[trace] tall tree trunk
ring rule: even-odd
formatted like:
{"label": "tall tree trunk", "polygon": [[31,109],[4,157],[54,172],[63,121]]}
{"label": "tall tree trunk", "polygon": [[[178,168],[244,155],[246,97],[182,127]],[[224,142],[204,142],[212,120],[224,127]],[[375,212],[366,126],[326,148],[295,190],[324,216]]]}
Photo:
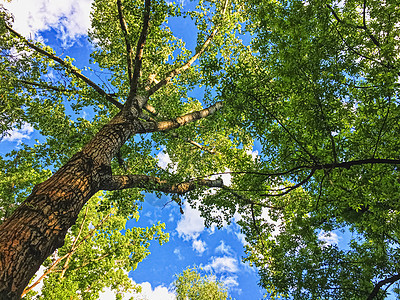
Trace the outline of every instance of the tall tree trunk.
{"label": "tall tree trunk", "polygon": [[107,124],[93,138],[82,150],[76,154],[48,180],[35,186],[30,196],[15,210],[13,214],[0,225],[0,299],[20,299],[21,294],[31,278],[36,272],[45,259],[64,243],[64,239],[68,229],[74,224],[84,204],[98,191],[103,175],[111,175],[111,160],[118,150],[139,126],[139,120],[130,114],[120,112]]}

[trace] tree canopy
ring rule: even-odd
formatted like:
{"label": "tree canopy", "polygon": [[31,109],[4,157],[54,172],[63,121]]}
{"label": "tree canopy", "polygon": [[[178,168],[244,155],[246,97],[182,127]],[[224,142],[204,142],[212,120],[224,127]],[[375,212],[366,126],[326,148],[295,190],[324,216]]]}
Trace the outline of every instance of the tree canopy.
{"label": "tree canopy", "polygon": [[[109,278],[85,278],[75,289],[94,297],[101,287],[95,284],[120,276],[122,269],[133,268],[147,253],[148,240],[156,238],[162,243],[167,239],[160,223],[149,229],[135,228],[121,235],[125,220],[137,217],[137,206],[143,191],[172,194],[179,205],[182,197],[202,212],[207,224],[229,222],[235,212],[241,215],[240,225],[248,243],[246,260],[259,269],[261,287],[266,288],[269,298],[290,297],[297,299],[381,299],[400,291],[395,285],[399,280],[399,140],[398,65],[400,9],[396,1],[242,1],[198,1],[195,10],[185,12],[180,6],[162,1],[94,0],[89,38],[93,44],[90,67],[81,70],[75,67],[73,58],[56,54],[50,47],[25,38],[12,29],[12,18],[2,9],[0,45],[1,130],[4,135],[11,128],[31,124],[46,139],[32,146],[25,145],[1,158],[0,201],[0,299],[18,298],[42,262],[49,271],[47,295],[57,295],[58,288],[52,281],[79,276],[82,268],[102,269],[108,263]],[[197,46],[194,52],[187,50],[183,41],[173,35],[168,26],[168,18],[192,18],[197,27]],[[168,154],[174,164],[168,169],[159,168],[155,154],[161,148]],[[341,234],[350,237],[346,246],[325,242],[323,237]],[[204,99],[191,98],[191,91],[198,86],[205,86]],[[255,144],[260,145],[260,155],[254,159],[247,153]],[[232,176],[231,184],[226,186],[218,176],[227,173]],[[77,244],[88,248],[82,257]],[[243,37],[252,39],[250,46],[241,42]],[[93,79],[100,70],[103,82]],[[119,254],[112,245],[123,245]],[[84,110],[90,111],[89,119],[82,116]],[[59,247],[58,253],[46,260]],[[136,242],[127,247],[127,240]]]}
{"label": "tree canopy", "polygon": [[215,278],[206,275],[202,277],[199,271],[196,267],[191,269],[189,268],[185,269],[181,274],[177,275],[177,278],[174,283],[177,295],[177,300],[217,300],[230,299],[227,292],[224,288],[222,283],[215,280]]}

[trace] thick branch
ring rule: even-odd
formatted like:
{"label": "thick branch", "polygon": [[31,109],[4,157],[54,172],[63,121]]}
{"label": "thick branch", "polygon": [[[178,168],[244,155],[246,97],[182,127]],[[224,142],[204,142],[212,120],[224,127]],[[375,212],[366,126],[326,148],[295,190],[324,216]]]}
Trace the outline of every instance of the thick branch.
{"label": "thick branch", "polygon": [[146,41],[148,32],[150,16],[150,0],[146,0],[145,5],[143,17],[143,25],[142,29],[137,45],[136,50],[134,70],[133,70],[131,86],[130,87],[130,92],[126,104],[127,107],[131,107],[135,95],[137,91],[141,70],[142,60],[144,48]]}
{"label": "thick branch", "polygon": [[69,252],[64,255],[65,256],[60,257],[44,272],[40,278],[36,280],[33,284],[25,289],[22,294],[21,297],[28,293],[30,291],[44,279],[47,275],[51,273],[54,269],[63,259],[67,258],[67,262],[61,270],[62,274],[61,278],[65,272],[68,263],[67,263],[70,257],[79,247],[81,245],[91,237],[97,230],[110,216],[110,214],[106,215],[94,228],[77,244],[77,241],[82,231],[82,228],[84,224],[88,208],[88,206],[85,213],[85,215],[84,220],[83,220],[77,236]]}
{"label": "thick branch", "polygon": [[202,179],[178,183],[172,183],[166,180],[163,180],[157,177],[144,175],[116,175],[114,176],[108,176],[103,179],[100,189],[105,190],[121,190],[131,188],[142,188],[154,191],[160,191],[165,193],[184,194],[195,189],[200,186],[209,187],[223,187],[223,182],[221,179],[211,180]]}
{"label": "thick branch", "polygon": [[195,111],[178,117],[174,119],[162,121],[155,123],[148,123],[144,125],[144,131],[139,133],[155,132],[166,131],[180,127],[197,120],[205,118],[213,114],[219,110],[223,107],[223,102],[218,102],[213,105],[209,107],[199,111]]}
{"label": "thick branch", "polygon": [[127,63],[128,75],[130,84],[132,83],[133,73],[134,73],[133,66],[133,52],[132,47],[129,40],[129,35],[127,25],[125,19],[123,15],[122,6],[121,0],[117,0],[118,13],[119,17],[120,24],[123,34],[125,40],[127,55]]}
{"label": "thick branch", "polygon": [[45,56],[58,63],[71,72],[75,76],[83,81],[89,86],[96,90],[99,94],[103,96],[110,102],[120,109],[122,108],[122,104],[117,101],[100,87],[95,83],[81,73],[79,69],[69,64],[59,57],[58,57],[53,54],[48,52],[32,43],[25,38],[6,24],[5,23],[6,28],[12,33],[20,39],[30,48]]}
{"label": "thick branch", "polygon": [[400,274],[397,274],[397,275],[390,277],[380,281],[376,284],[374,288],[368,297],[367,300],[373,300],[377,295],[381,287],[387,284],[391,284],[399,280],[400,280]]}

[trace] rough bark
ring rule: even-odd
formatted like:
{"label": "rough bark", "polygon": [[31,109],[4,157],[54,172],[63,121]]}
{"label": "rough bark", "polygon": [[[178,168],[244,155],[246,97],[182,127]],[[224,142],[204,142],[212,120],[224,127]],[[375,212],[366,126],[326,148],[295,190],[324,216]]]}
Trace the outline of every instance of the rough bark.
{"label": "rough bark", "polygon": [[52,176],[44,182],[35,186],[31,194],[0,227],[0,299],[18,299],[31,278],[36,272],[45,259],[64,243],[64,239],[68,229],[74,224],[80,211],[85,203],[98,191],[102,177],[111,174],[110,162],[112,158],[124,142],[133,134],[140,123],[135,117],[128,118],[127,114],[119,113],[106,125],[98,133],[82,150],[76,154]]}

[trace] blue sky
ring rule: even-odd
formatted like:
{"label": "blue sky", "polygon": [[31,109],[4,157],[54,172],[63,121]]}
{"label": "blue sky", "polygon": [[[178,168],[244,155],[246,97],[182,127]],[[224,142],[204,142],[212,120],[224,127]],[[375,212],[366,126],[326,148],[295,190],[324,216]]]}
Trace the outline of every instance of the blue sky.
{"label": "blue sky", "polygon": [[[165,222],[167,231],[170,235],[170,241],[161,247],[156,243],[152,244],[150,248],[151,253],[130,276],[135,282],[142,285],[143,296],[150,300],[175,298],[171,288],[175,273],[179,273],[188,266],[196,265],[202,269],[205,274],[214,274],[217,278],[225,283],[231,296],[236,299],[262,299],[264,291],[257,286],[258,278],[256,270],[248,265],[241,262],[244,252],[244,238],[235,222],[219,230],[215,228],[205,228],[199,212],[185,203],[183,207],[184,214],[180,214],[179,207],[175,204],[164,205],[169,199],[165,197],[158,199],[154,195],[148,194],[144,203],[139,222],[130,221],[127,226],[149,226],[158,221]],[[67,55],[76,59],[75,64],[78,68],[87,65],[90,51],[90,46],[87,42],[86,32],[89,25],[90,0],[51,1],[39,0],[15,0],[4,5],[15,15],[14,28],[25,36],[44,41],[55,49],[58,55]],[[8,136],[0,142],[0,156],[14,149],[18,148],[21,142],[30,144],[41,137],[29,124],[25,124],[22,129],[10,131]],[[187,19],[179,22],[172,20],[169,24],[175,34],[186,42],[189,49],[194,49],[196,43],[192,23]],[[161,166],[166,168],[170,158],[161,152],[158,156]],[[100,299],[114,299],[113,294],[105,290]],[[256,148],[253,154],[257,155]],[[225,181],[230,179],[226,177]]]}

